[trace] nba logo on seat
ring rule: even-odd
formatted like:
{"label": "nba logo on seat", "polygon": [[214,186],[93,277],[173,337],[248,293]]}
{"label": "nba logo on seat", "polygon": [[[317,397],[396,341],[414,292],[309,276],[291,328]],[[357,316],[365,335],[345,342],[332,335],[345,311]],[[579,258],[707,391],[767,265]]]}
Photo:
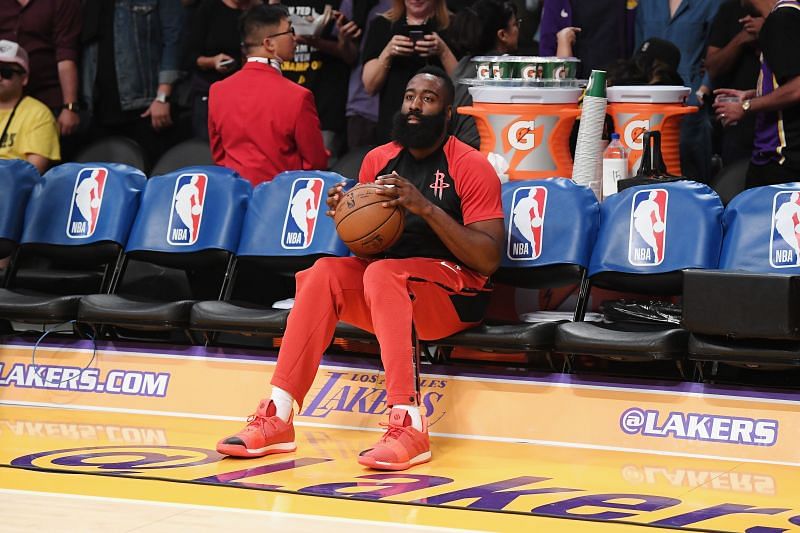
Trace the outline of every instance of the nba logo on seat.
{"label": "nba logo on seat", "polygon": [[167,235],[167,242],[172,245],[181,246],[194,244],[198,240],[204,208],[204,203],[208,178],[205,174],[192,174],[180,174],[175,183],[175,187],[171,203],[171,209]]}
{"label": "nba logo on seat", "polygon": [[775,268],[800,267],[800,191],[784,191],[776,194],[773,199],[772,226],[770,245],[770,265]]}
{"label": "nba logo on seat", "polygon": [[301,178],[294,181],[286,213],[281,240],[282,247],[286,249],[305,249],[311,245],[317,223],[324,185],[322,178]]}
{"label": "nba logo on seat", "polygon": [[633,266],[655,266],[661,264],[664,258],[667,224],[668,191],[663,189],[647,189],[636,192],[633,197],[631,213],[628,260]]}
{"label": "nba logo on seat", "polygon": [[541,255],[543,230],[547,198],[547,188],[539,186],[534,187],[521,187],[515,190],[513,197],[508,232],[507,255],[510,260],[531,260],[536,259]]}
{"label": "nba logo on seat", "polygon": [[67,237],[80,239],[91,237],[94,233],[99,218],[108,171],[103,168],[84,168],[77,175],[72,195],[72,200],[66,230]]}

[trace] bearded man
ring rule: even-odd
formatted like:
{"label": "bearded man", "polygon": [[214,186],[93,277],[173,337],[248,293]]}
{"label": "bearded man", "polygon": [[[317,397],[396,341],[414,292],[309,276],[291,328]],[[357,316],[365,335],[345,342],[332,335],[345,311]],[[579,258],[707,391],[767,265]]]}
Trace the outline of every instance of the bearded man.
{"label": "bearded man", "polygon": [[[403,470],[431,459],[426,418],[421,411],[413,359],[413,333],[421,340],[436,340],[481,323],[491,288],[489,277],[500,265],[504,231],[499,179],[485,158],[477,151],[448,134],[454,91],[453,84],[442,69],[426,66],[407,83],[400,112],[394,118],[393,141],[368,152],[360,171],[359,182],[385,185],[385,208],[400,206],[406,210],[405,229],[398,242],[378,257],[321,258],[308,270],[298,273],[295,303],[288,320],[268,398],[263,399],[244,430],[217,443],[218,452],[239,457],[255,457],[296,450],[292,420],[294,402],[301,404],[312,384],[325,349],[329,345],[340,320],[376,334],[386,375],[387,405],[391,408],[386,432],[376,445],[359,453],[358,462],[367,467],[384,470]],[[328,216],[332,216],[343,194],[343,183],[328,190]]]}

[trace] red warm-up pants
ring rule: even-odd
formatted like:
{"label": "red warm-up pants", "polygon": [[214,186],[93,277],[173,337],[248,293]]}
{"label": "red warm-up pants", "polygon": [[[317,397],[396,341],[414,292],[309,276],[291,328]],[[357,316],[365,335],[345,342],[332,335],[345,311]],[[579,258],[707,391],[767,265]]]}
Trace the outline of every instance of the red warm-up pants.
{"label": "red warm-up pants", "polygon": [[391,259],[369,261],[354,257],[320,259],[310,268],[297,274],[295,304],[290,314],[278,357],[277,368],[270,383],[289,392],[300,405],[312,384],[324,352],[331,342],[338,320],[374,333],[378,340],[386,376],[387,404],[416,405],[415,380],[413,364],[412,321],[418,337],[424,340],[433,340],[447,336],[479,323],[481,318],[462,312],[460,317],[455,302],[466,303],[487,294],[487,277],[451,262],[425,258]]}

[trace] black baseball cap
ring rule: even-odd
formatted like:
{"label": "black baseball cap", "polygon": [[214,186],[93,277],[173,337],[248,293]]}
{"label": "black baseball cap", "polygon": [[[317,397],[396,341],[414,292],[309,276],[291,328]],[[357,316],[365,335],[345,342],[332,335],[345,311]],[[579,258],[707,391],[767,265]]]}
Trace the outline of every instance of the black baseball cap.
{"label": "black baseball cap", "polygon": [[638,50],[634,53],[634,60],[646,70],[649,70],[655,60],[659,60],[665,63],[672,70],[677,71],[680,62],[681,56],[680,50],[676,45],[669,41],[657,38],[650,38],[642,43]]}

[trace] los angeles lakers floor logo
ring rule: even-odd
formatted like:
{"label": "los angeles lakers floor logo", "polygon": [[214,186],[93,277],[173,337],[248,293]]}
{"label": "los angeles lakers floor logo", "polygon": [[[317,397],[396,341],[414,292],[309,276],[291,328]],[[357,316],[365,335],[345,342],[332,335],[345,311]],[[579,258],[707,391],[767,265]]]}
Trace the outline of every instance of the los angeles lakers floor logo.
{"label": "los angeles lakers floor logo", "polygon": [[221,455],[213,451],[200,448],[161,446],[104,446],[75,448],[40,452],[16,458],[10,465],[29,468],[80,471],[85,473],[124,474],[140,474],[147,471],[189,467],[202,465],[222,460]]}

